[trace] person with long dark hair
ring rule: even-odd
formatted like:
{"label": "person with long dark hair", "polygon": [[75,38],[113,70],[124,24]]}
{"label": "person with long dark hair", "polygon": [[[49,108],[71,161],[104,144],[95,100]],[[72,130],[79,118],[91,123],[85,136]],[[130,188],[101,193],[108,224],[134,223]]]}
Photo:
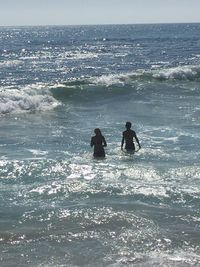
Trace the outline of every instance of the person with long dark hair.
{"label": "person with long dark hair", "polygon": [[105,157],[105,152],[104,147],[108,146],[107,145],[106,141],[99,128],[97,128],[94,130],[95,136],[92,137],[91,140],[90,144],[92,148],[94,145],[94,151],[93,156],[96,157]]}

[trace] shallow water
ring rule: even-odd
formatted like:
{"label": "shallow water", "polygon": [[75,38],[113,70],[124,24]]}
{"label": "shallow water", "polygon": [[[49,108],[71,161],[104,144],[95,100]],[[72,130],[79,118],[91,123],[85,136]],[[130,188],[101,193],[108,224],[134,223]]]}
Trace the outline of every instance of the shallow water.
{"label": "shallow water", "polygon": [[[1,81],[0,96],[0,198],[0,266],[152,266],[200,266],[199,247],[200,229],[200,171],[199,162],[200,90],[199,83],[200,75],[199,32],[200,24],[173,24],[169,25],[132,25],[57,27],[1,28],[0,47],[0,77]],[[131,121],[143,148],[133,155],[126,154],[120,150],[122,132],[126,121]],[[104,160],[93,159],[90,139],[95,127],[100,127],[107,141],[106,156]]]}

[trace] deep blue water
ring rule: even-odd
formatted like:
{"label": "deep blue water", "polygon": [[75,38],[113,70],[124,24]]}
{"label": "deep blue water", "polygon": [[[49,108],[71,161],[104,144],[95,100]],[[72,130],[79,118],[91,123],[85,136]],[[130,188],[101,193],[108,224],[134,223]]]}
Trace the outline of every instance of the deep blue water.
{"label": "deep blue water", "polygon": [[[47,267],[62,266],[181,266],[200,266],[200,86],[200,24],[165,24],[161,25],[129,25],[30,27],[0,27],[0,239],[0,267],[17,266]],[[143,148],[134,155],[128,155],[120,150],[121,137],[126,121],[131,121]],[[100,128],[107,141],[106,156],[104,160],[93,160],[90,139],[96,126]]]}

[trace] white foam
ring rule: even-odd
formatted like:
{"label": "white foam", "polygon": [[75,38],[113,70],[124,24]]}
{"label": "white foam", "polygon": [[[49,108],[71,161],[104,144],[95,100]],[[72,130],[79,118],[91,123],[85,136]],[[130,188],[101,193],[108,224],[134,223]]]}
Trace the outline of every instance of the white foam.
{"label": "white foam", "polygon": [[29,149],[29,150],[32,154],[36,156],[41,155],[47,155],[48,153],[49,152],[35,149]]}
{"label": "white foam", "polygon": [[15,67],[23,64],[23,61],[19,60],[9,60],[1,62],[0,63],[0,68],[4,68]]}
{"label": "white foam", "polygon": [[95,53],[86,51],[72,51],[74,52],[70,51],[69,51],[59,54],[59,57],[62,59],[67,59],[65,58],[70,59],[83,59],[96,58],[99,56]]}
{"label": "white foam", "polygon": [[60,103],[51,95],[49,90],[43,85],[33,85],[25,88],[19,88],[21,89],[16,88],[10,89],[12,88],[5,88],[0,90],[0,114],[17,113],[21,112],[40,111],[44,111],[52,109],[59,105]]}
{"label": "white foam", "polygon": [[167,79],[189,80],[193,80],[197,78],[200,78],[200,65],[196,65],[198,66],[180,66],[173,68],[159,70],[159,71],[153,74],[153,76],[154,78]]}
{"label": "white foam", "polygon": [[114,84],[123,84],[123,81],[120,80],[121,75],[103,75],[101,76],[94,79],[93,78],[93,82],[99,85],[103,85],[110,86]]}
{"label": "white foam", "polygon": [[138,80],[139,79],[144,79],[142,78],[149,80],[153,79],[164,80],[189,80],[194,81],[192,80],[200,79],[200,65],[189,65],[187,66],[180,66],[173,68],[160,68],[157,66],[156,70],[149,70],[147,71],[142,69],[138,69],[137,71],[125,73],[123,74],[115,74],[103,75],[99,77],[92,78],[90,81],[95,84],[99,85],[110,86],[115,84],[116,85],[121,85],[130,84]]}

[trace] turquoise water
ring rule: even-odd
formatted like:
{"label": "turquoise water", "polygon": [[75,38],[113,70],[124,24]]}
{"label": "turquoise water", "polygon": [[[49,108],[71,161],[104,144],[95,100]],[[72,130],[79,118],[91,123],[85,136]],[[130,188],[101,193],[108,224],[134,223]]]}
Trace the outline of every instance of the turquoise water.
{"label": "turquoise water", "polygon": [[[152,266],[200,266],[200,164],[200,136],[199,132],[200,120],[200,54],[199,50],[200,38],[200,24],[168,24],[164,25],[133,25],[93,26],[0,28],[0,155],[0,266]],[[142,149],[134,155],[127,155],[120,150],[122,133],[126,121],[131,121],[141,143]],[[106,158],[102,160],[93,159],[90,139],[96,126],[100,128],[107,141]]]}

